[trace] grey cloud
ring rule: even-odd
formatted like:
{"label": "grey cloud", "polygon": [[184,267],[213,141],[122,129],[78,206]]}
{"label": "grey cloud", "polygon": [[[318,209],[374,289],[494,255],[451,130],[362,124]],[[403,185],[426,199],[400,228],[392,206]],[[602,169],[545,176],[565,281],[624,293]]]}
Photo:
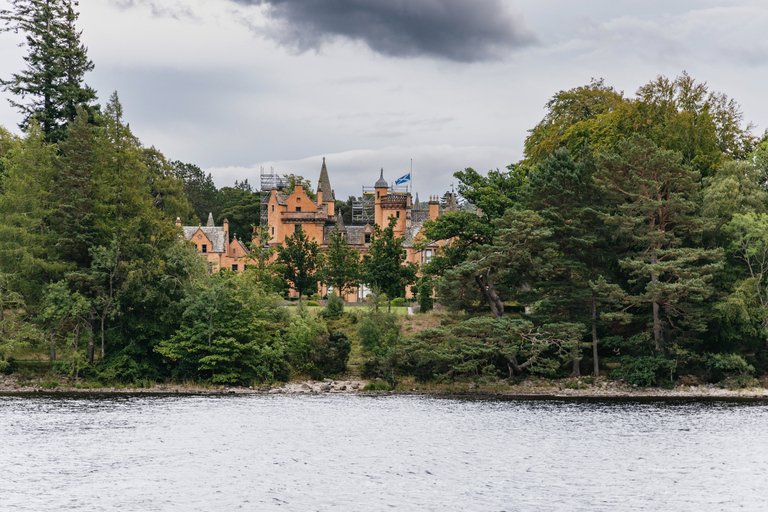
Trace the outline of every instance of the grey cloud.
{"label": "grey cloud", "polygon": [[178,20],[183,19],[196,19],[194,12],[187,6],[177,3],[172,6],[161,5],[162,2],[158,0],[110,0],[112,4],[122,9],[127,9],[139,6],[149,6],[153,17],[170,17]]}
{"label": "grey cloud", "polygon": [[538,42],[537,37],[521,20],[508,11],[500,0],[230,0],[241,5],[251,5],[263,8],[272,25],[267,28],[267,35],[283,45],[300,51],[318,50],[326,43],[338,38],[362,42],[375,52],[392,57],[433,57],[459,62],[474,62],[501,59],[511,51]]}

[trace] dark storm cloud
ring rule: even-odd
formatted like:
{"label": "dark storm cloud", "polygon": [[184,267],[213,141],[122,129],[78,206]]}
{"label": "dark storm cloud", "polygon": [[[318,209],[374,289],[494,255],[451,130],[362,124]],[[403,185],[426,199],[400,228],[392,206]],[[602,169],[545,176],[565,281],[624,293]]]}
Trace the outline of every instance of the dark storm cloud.
{"label": "dark storm cloud", "polygon": [[470,62],[500,59],[514,49],[535,43],[538,39],[522,22],[505,8],[500,0],[231,0],[242,5],[253,5],[263,7],[269,19],[274,23],[268,35],[282,44],[303,51],[320,48],[325,43],[336,38],[343,38],[363,42],[375,52],[392,57],[410,57],[427,56],[462,62]]}

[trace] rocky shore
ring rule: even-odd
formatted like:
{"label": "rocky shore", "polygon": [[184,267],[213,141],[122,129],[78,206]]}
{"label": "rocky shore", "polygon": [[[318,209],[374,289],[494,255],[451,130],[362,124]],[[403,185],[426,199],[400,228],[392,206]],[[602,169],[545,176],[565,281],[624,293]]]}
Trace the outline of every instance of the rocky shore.
{"label": "rocky shore", "polygon": [[326,379],[322,381],[294,381],[279,385],[266,385],[259,387],[235,387],[182,384],[158,384],[151,387],[84,387],[75,383],[62,382],[54,387],[44,382],[21,382],[13,376],[0,376],[0,394],[55,393],[105,394],[295,394],[311,395],[328,394],[397,394],[462,395],[520,397],[592,398],[739,398],[768,399],[768,389],[762,385],[737,389],[730,389],[711,384],[678,385],[671,389],[633,386],[617,381],[601,381],[590,383],[572,379],[554,380],[536,379],[528,380],[516,385],[505,385],[480,386],[470,383],[440,386],[430,385],[386,391],[363,391],[368,381],[360,379]]}

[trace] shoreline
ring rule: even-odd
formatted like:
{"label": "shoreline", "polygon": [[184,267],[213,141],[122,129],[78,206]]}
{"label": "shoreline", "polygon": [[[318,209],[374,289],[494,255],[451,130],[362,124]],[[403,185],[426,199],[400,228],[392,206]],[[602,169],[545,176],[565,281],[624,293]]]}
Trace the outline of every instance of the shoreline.
{"label": "shoreline", "polygon": [[470,383],[438,386],[434,385],[419,386],[408,389],[384,390],[362,390],[369,381],[361,379],[326,379],[322,381],[292,381],[279,386],[244,387],[230,386],[213,387],[184,384],[159,384],[145,388],[125,387],[79,388],[66,385],[46,389],[38,383],[20,383],[12,378],[0,378],[0,395],[36,395],[43,394],[106,395],[275,395],[279,394],[296,395],[349,394],[377,396],[406,395],[524,398],[649,398],[668,399],[691,398],[768,400],[768,390],[763,385],[738,389],[726,389],[713,384],[690,385],[678,385],[671,389],[650,387],[637,387],[614,381],[603,381],[592,384],[580,383],[573,388],[573,380],[547,381],[524,381],[520,384],[500,386],[480,386]]}

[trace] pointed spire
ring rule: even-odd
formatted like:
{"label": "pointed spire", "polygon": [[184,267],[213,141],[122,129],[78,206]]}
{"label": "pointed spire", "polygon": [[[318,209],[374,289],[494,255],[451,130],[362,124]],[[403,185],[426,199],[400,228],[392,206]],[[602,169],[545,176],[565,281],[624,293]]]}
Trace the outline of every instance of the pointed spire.
{"label": "pointed spire", "polygon": [[335,197],[333,189],[331,187],[324,156],[322,165],[317,189],[323,193],[323,202],[335,201]]}
{"label": "pointed spire", "polygon": [[212,214],[212,212],[209,212],[209,214],[207,222],[207,226],[209,227],[213,227],[215,224],[214,225],[214,220]]}
{"label": "pointed spire", "polygon": [[339,214],[337,220],[336,224],[336,228],[341,232],[342,231],[346,231],[346,227],[343,219],[343,215]]}
{"label": "pointed spire", "polygon": [[412,209],[417,210],[418,210],[421,208],[419,199],[418,194],[418,192],[417,192],[415,197],[415,201]]}

